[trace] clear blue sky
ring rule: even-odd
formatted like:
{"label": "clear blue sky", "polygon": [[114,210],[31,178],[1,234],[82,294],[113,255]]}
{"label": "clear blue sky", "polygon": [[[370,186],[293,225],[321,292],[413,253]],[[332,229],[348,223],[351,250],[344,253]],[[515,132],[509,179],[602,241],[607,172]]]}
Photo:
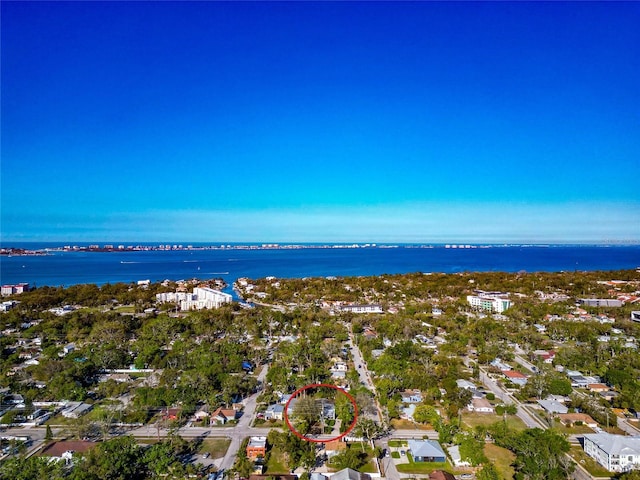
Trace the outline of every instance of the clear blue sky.
{"label": "clear blue sky", "polygon": [[3,243],[21,240],[241,241],[482,242],[573,242],[640,241],[640,3],[582,2],[560,3],[340,3],[2,2],[1,230]]}

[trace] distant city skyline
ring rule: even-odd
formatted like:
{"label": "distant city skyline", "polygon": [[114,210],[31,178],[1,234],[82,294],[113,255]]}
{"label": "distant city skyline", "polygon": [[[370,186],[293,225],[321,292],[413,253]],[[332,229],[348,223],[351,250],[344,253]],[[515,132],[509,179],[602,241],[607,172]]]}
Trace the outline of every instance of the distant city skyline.
{"label": "distant city skyline", "polygon": [[607,2],[411,2],[264,2],[2,2],[2,139],[0,236],[3,245],[17,241],[256,242],[537,243],[640,243],[640,57],[640,4]]}

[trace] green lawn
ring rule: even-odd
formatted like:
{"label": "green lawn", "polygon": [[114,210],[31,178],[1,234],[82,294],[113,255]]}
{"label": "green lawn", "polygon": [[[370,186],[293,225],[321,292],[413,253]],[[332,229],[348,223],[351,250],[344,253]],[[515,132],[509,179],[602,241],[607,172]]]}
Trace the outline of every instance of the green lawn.
{"label": "green lawn", "polygon": [[515,455],[507,449],[498,446],[494,444],[487,443],[484,447],[484,452],[487,457],[495,466],[498,472],[504,480],[512,480],[514,476],[515,472],[511,465],[511,464],[515,459]]}
{"label": "green lawn", "polygon": [[268,461],[266,465],[265,473],[270,474],[288,474],[290,471],[290,469],[286,463],[285,453],[278,448],[277,447],[273,447],[270,452]]}
{"label": "green lawn", "polygon": [[[462,413],[462,423],[472,429],[477,426],[489,427],[491,425],[503,421],[503,417],[492,414],[468,413]],[[508,415],[506,417],[506,421],[509,428],[518,431],[522,431],[526,429],[526,425],[516,416]]]}
{"label": "green lawn", "polygon": [[212,458],[219,458],[224,457],[229,447],[231,440],[227,438],[210,438],[203,441],[198,452],[202,454],[203,453],[208,452]]}
{"label": "green lawn", "polygon": [[578,463],[589,472],[592,476],[597,477],[604,477],[608,478],[611,477],[611,473],[601,466],[585,453],[583,449],[579,446],[572,446],[568,454]]}
{"label": "green lawn", "polygon": [[444,470],[453,473],[450,465],[446,462],[442,463],[438,462],[412,462],[414,463],[402,464],[396,464],[396,469],[401,473],[428,474],[435,470]]}
{"label": "green lawn", "polygon": [[409,444],[405,441],[401,440],[389,440],[388,445],[390,447],[397,447],[395,448],[403,447],[407,447],[408,445]]}
{"label": "green lawn", "polygon": [[584,425],[577,426],[567,427],[559,421],[555,421],[553,424],[553,428],[556,432],[569,435],[576,434],[587,434],[594,433],[593,429]]}

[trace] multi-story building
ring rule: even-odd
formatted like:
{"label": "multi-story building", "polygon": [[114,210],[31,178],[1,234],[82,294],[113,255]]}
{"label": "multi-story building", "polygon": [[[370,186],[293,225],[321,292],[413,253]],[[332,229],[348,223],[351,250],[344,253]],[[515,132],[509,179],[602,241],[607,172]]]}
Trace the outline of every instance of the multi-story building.
{"label": "multi-story building", "polygon": [[15,294],[20,294],[29,291],[29,283],[18,283],[20,284],[8,285],[2,285],[0,290],[1,296],[7,296]]}
{"label": "multi-story building", "polygon": [[476,295],[468,295],[467,298],[468,303],[474,308],[494,313],[501,313],[510,308],[511,302],[506,293],[496,292],[492,292],[476,291]]}
{"label": "multi-story building", "polygon": [[364,313],[383,313],[382,305],[376,304],[371,304],[361,305],[355,304],[357,305],[344,305],[340,307],[341,312]]}
{"label": "multi-story building", "polygon": [[261,456],[263,459],[266,455],[266,437],[250,437],[249,442],[246,448],[246,454],[249,459],[254,460]]}
{"label": "multi-story building", "polygon": [[584,452],[591,457],[610,472],[625,472],[634,469],[640,469],[640,436],[629,436],[610,434],[602,431],[602,433],[588,434],[584,435]]}
{"label": "multi-story building", "polygon": [[171,302],[179,303],[181,310],[195,310],[217,308],[232,301],[232,296],[226,293],[206,287],[195,287],[192,293],[182,292],[171,292],[161,293],[156,295],[156,301],[160,303]]}

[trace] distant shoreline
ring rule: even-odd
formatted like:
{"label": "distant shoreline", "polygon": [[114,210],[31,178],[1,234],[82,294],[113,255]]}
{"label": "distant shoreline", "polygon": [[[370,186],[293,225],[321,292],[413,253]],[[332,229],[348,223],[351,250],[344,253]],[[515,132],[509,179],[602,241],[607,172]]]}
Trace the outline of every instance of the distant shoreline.
{"label": "distant shoreline", "polygon": [[[191,244],[142,244],[130,245],[100,244],[59,245],[36,248],[12,247],[6,247],[0,248],[0,255],[21,256],[47,255],[53,252],[119,252],[170,251],[236,250],[284,250],[307,249],[387,249],[391,248],[424,249],[438,248],[453,249],[518,248],[607,247],[638,246],[640,243],[622,242],[605,243],[563,244],[543,243],[539,244],[525,243],[505,243],[469,244],[451,243],[447,244],[437,243],[428,244],[394,243],[288,243],[263,243],[259,244],[243,243],[225,243],[205,245]],[[32,243],[36,244],[40,242],[18,242],[23,244]]]}

